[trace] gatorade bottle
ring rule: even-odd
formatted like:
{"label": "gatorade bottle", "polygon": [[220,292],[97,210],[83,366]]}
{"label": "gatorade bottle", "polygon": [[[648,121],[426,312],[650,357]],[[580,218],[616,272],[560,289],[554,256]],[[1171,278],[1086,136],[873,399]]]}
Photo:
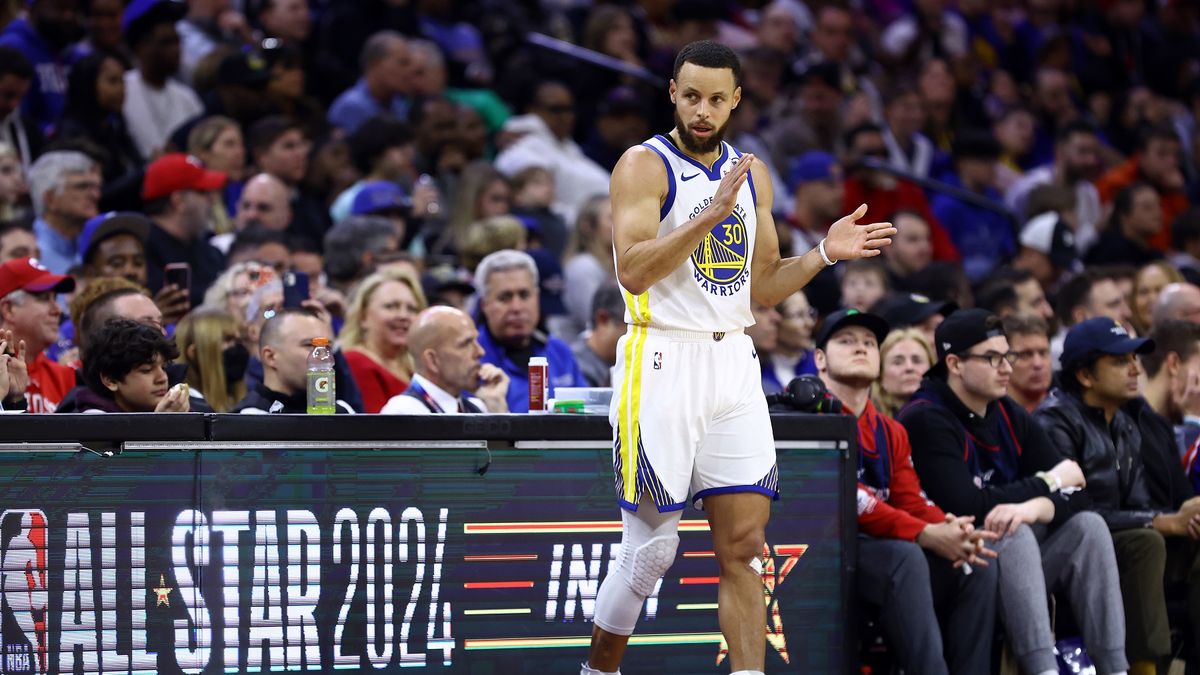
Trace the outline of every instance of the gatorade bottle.
{"label": "gatorade bottle", "polygon": [[330,340],[325,337],[317,337],[312,340],[313,350],[307,360],[307,414],[334,414],[336,406],[335,402],[336,398],[333,355],[329,346]]}

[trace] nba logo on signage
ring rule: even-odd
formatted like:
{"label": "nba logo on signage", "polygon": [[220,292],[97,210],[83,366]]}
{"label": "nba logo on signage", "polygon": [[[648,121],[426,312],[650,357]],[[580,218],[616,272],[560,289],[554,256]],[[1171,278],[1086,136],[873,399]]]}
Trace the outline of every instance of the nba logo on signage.
{"label": "nba logo on signage", "polygon": [[47,607],[48,603],[48,557],[47,552],[48,534],[46,514],[39,510],[6,510],[0,517],[0,617],[0,671],[6,675],[15,674],[30,675],[48,673]]}

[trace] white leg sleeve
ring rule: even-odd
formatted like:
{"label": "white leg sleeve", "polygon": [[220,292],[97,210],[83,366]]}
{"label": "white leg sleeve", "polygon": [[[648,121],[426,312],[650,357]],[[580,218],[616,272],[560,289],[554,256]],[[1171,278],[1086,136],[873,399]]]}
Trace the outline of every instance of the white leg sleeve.
{"label": "white leg sleeve", "polygon": [[678,542],[677,528],[683,511],[659,513],[652,503],[642,503],[635,514],[622,508],[623,531],[620,551],[616,563],[611,567],[598,592],[594,619],[595,625],[608,632],[618,635],[631,635],[641,612],[643,602],[653,590],[656,583],[670,567],[675,558]]}

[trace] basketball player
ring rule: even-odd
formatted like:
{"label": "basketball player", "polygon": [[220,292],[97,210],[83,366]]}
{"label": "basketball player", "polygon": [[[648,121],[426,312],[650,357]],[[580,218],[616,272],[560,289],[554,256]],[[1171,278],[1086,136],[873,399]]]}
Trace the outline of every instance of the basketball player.
{"label": "basketball player", "polygon": [[731,113],[741,98],[739,61],[733,51],[712,41],[690,43],[678,55],[668,93],[675,108],[675,129],[626,151],[613,172],[611,187],[616,265],[631,330],[620,340],[615,374],[621,388],[611,407],[617,499],[623,511],[622,550],[599,590],[590,653],[581,675],[616,673],[644,601],[675,558],[680,516],[688,498],[706,511],[719,569],[719,622],[735,675],[763,672],[766,623],[761,561],[770,502],[779,495],[775,448],[756,355],[744,328],[752,324],[751,299],[772,307],[805,285],[822,269],[840,260],[876,256],[896,231],[887,223],[860,225],[866,206],[834,223],[819,246],[798,257],[781,260],[771,212],[773,190],[766,167],[722,141]]}

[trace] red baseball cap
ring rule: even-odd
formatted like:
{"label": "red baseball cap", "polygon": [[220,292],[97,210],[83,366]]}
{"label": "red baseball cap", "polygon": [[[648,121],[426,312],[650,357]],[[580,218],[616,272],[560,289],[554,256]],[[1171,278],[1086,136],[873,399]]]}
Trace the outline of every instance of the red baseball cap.
{"label": "red baseball cap", "polygon": [[142,192],[143,200],[153,200],[168,196],[182,190],[208,192],[220,189],[226,183],[226,173],[205,170],[203,163],[196,157],[182,153],[170,153],[162,156],[152,162],[146,169]]}
{"label": "red baseball cap", "polygon": [[0,299],[15,291],[20,290],[36,293],[51,291],[58,293],[64,293],[72,291],[75,286],[75,280],[70,276],[53,274],[45,268],[34,258],[25,257],[8,261],[0,266]]}

